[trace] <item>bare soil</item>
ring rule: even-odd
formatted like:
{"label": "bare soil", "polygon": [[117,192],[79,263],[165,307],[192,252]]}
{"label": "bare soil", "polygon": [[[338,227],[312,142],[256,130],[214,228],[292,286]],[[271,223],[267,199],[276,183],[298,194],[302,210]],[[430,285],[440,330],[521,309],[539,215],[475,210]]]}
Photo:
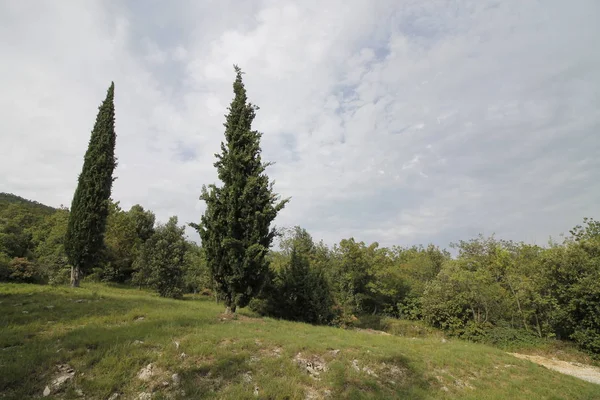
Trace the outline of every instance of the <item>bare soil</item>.
{"label": "bare soil", "polygon": [[564,374],[573,376],[586,381],[597,384],[600,384],[600,368],[589,365],[552,359],[540,356],[527,355],[516,353],[508,353],[515,357],[527,360]]}

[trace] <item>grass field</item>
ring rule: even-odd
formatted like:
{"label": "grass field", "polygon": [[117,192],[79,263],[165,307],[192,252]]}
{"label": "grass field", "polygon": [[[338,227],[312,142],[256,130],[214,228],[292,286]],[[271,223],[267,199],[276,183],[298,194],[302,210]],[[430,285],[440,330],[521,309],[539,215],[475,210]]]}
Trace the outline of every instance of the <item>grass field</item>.
{"label": "grass field", "polygon": [[[83,288],[6,284],[0,284],[0,399],[24,399],[41,397],[47,385],[50,393],[46,398],[124,399],[211,398],[236,399],[363,399],[600,399],[600,386],[554,372],[524,360],[517,359],[495,348],[424,334],[413,337],[386,335],[365,331],[353,331],[259,318],[244,310],[233,319],[221,316],[223,307],[208,299],[190,298],[181,301],[159,298],[145,291],[85,283]],[[140,378],[137,374],[150,364],[153,368]],[[67,376],[56,389],[53,384],[59,376]]]}

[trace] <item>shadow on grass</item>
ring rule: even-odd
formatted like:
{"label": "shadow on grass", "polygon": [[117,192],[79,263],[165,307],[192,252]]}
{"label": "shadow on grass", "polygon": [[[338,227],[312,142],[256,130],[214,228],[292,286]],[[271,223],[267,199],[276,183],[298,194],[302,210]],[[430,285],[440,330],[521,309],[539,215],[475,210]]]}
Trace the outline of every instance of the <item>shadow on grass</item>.
{"label": "shadow on grass", "polygon": [[242,355],[230,354],[215,361],[211,361],[200,365],[189,368],[182,372],[182,385],[186,393],[186,397],[196,399],[211,399],[216,397],[219,391],[232,382],[239,381],[244,373],[249,369],[248,364],[248,357]]}
{"label": "shadow on grass", "polygon": [[111,377],[104,382],[109,387],[114,380],[116,386],[125,384],[145,363],[152,362],[156,352],[161,351],[176,337],[190,328],[218,323],[208,308],[199,313],[193,301],[184,302],[148,296],[146,292],[135,289],[128,291],[117,290],[113,293],[101,289],[96,293],[93,286],[85,290],[77,290],[44,286],[6,286],[0,288],[0,381],[0,393],[10,398],[12,392],[15,398],[28,398],[35,394],[39,395],[55,374],[55,365],[67,362],[77,370],[100,367],[99,374]]}
{"label": "shadow on grass", "polygon": [[[192,318],[179,318],[175,321],[166,318],[149,321],[134,322],[120,326],[103,326],[102,324],[92,323],[74,329],[62,334],[53,334],[29,340],[24,345],[0,350],[0,393],[14,393],[25,398],[42,392],[45,386],[50,383],[55,373],[56,365],[66,363],[70,364],[76,371],[95,369],[94,376],[102,382],[102,376],[109,377],[106,381],[108,386],[117,387],[127,384],[144,365],[157,360],[161,352],[171,349],[173,338],[181,335],[185,327],[191,327],[208,322]],[[92,382],[79,382],[94,389],[94,393],[102,389]]]}
{"label": "shadow on grass", "polygon": [[428,391],[432,383],[426,379],[421,371],[412,364],[409,359],[402,356],[394,356],[376,360],[378,365],[370,364],[365,370],[364,366],[350,367],[341,363],[333,363],[330,375],[334,398],[357,399],[404,398],[417,400],[428,398]]}

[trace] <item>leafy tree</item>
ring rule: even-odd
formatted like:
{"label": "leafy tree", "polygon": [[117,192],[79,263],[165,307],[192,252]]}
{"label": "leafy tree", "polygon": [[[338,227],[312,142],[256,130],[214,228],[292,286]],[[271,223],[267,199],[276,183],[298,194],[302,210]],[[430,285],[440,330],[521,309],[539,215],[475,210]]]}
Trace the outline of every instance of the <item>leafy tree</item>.
{"label": "leafy tree", "polygon": [[275,297],[282,301],[279,305],[279,313],[281,317],[286,319],[300,321],[317,324],[324,324],[330,322],[333,317],[333,302],[328,283],[321,271],[311,269],[309,263],[309,259],[298,249],[294,246],[291,251],[289,265],[280,273],[280,281],[279,296]]}
{"label": "leafy tree", "polygon": [[260,144],[261,133],[253,130],[251,126],[258,108],[247,101],[246,90],[242,81],[242,71],[236,66],[236,77],[233,87],[235,96],[230,106],[225,125],[225,141],[221,145],[221,154],[216,155],[217,159],[215,163],[219,179],[224,183],[220,188],[215,185],[204,186],[200,198],[206,202],[207,208],[199,224],[191,224],[199,232],[206,255],[206,260],[219,292],[225,303],[228,312],[235,312],[236,307],[244,307],[260,290],[268,270],[268,260],[266,256],[277,231],[269,227],[277,214],[287,203],[288,199],[280,201],[278,196],[273,192],[273,186],[265,172],[268,163],[262,163]]}
{"label": "leafy tree", "polygon": [[372,279],[373,272],[372,263],[373,254],[378,247],[378,243],[374,243],[368,246],[363,242],[356,242],[353,238],[340,240],[339,246],[335,246],[333,250],[333,272],[330,278],[334,284],[335,295],[339,305],[342,307],[345,314],[359,314],[373,311],[373,303],[369,286]]}
{"label": "leafy tree", "polygon": [[183,280],[185,257],[187,245],[184,235],[185,226],[177,226],[178,220],[174,215],[165,225],[159,225],[156,229],[154,234],[144,243],[139,256],[135,262],[135,267],[136,271],[134,278],[134,282],[151,287],[157,291],[161,297],[181,298],[183,291]]}
{"label": "leafy tree", "polygon": [[547,317],[548,323],[553,329],[554,334],[559,338],[575,340],[581,347],[594,353],[600,354],[600,230],[594,220],[585,219],[586,226],[573,229],[571,238],[567,238],[563,246],[556,246],[547,250],[541,257],[542,284],[539,289],[543,297],[550,305]]}
{"label": "leafy tree", "polygon": [[72,202],[65,242],[65,249],[72,267],[71,286],[78,287],[82,273],[92,268],[98,261],[103,244],[104,235],[109,208],[109,201],[113,180],[112,174],[116,164],[114,153],[116,137],[114,126],[115,113],[114,108],[114,83],[110,84],[106,98],[100,107],[85,156],[82,171],[78,179],[78,183]]}
{"label": "leafy tree", "polygon": [[132,206],[128,212],[128,216],[132,219],[136,233],[138,237],[142,243],[149,239],[154,233],[155,215],[151,210],[145,210],[141,205],[137,204]]}
{"label": "leafy tree", "polygon": [[33,247],[31,233],[24,229],[22,225],[20,225],[14,221],[10,221],[2,226],[0,230],[0,251],[6,254],[10,257],[16,257],[21,258],[28,257]]}
{"label": "leafy tree", "polygon": [[38,267],[41,274],[47,276],[50,283],[57,284],[67,283],[66,278],[68,269],[70,268],[64,247],[64,240],[68,224],[69,212],[66,208],[61,208],[52,214],[46,217],[42,223],[33,232],[33,241],[35,245],[34,253]]}
{"label": "leafy tree", "polygon": [[11,273],[9,266],[11,259],[9,256],[4,253],[0,252],[0,281],[8,281]]}
{"label": "leafy tree", "polygon": [[136,222],[129,213],[122,210],[118,202],[111,201],[107,221],[105,236],[105,246],[103,250],[103,265],[98,265],[97,268],[100,278],[105,281],[124,282],[130,279],[133,272],[133,263],[138,254],[142,241],[139,237],[136,227]]}
{"label": "leafy tree", "polygon": [[187,292],[210,294],[213,290],[213,282],[207,265],[203,248],[192,242],[188,242],[186,252],[184,258],[184,287]]}

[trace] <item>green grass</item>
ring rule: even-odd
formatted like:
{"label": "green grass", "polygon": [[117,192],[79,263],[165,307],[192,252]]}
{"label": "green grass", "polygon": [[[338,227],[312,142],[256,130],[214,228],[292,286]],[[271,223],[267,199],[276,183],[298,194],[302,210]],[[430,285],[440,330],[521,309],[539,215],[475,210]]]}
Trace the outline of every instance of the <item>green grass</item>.
{"label": "green grass", "polygon": [[[244,310],[234,319],[221,318],[223,307],[208,299],[190,298],[180,301],[159,298],[145,291],[85,283],[83,288],[75,289],[59,287],[7,284],[0,285],[0,399],[24,399],[38,397],[57,374],[57,364],[69,364],[77,373],[59,392],[46,398],[78,398],[77,391],[82,390],[86,399],[106,399],[114,393],[121,393],[120,399],[136,398],[140,392],[153,392],[153,399],[180,398],[203,399],[302,399],[306,398],[357,399],[587,399],[600,398],[600,386],[585,382],[512,357],[499,349],[455,340],[444,342],[436,335],[401,336],[383,335],[259,318]],[[293,360],[299,352],[303,358],[321,360],[328,368],[316,380]],[[151,362],[158,372],[149,382],[137,379],[138,371]],[[177,387],[170,381],[173,373],[179,374],[182,383]],[[406,333],[408,328],[399,325],[391,328]]]}

